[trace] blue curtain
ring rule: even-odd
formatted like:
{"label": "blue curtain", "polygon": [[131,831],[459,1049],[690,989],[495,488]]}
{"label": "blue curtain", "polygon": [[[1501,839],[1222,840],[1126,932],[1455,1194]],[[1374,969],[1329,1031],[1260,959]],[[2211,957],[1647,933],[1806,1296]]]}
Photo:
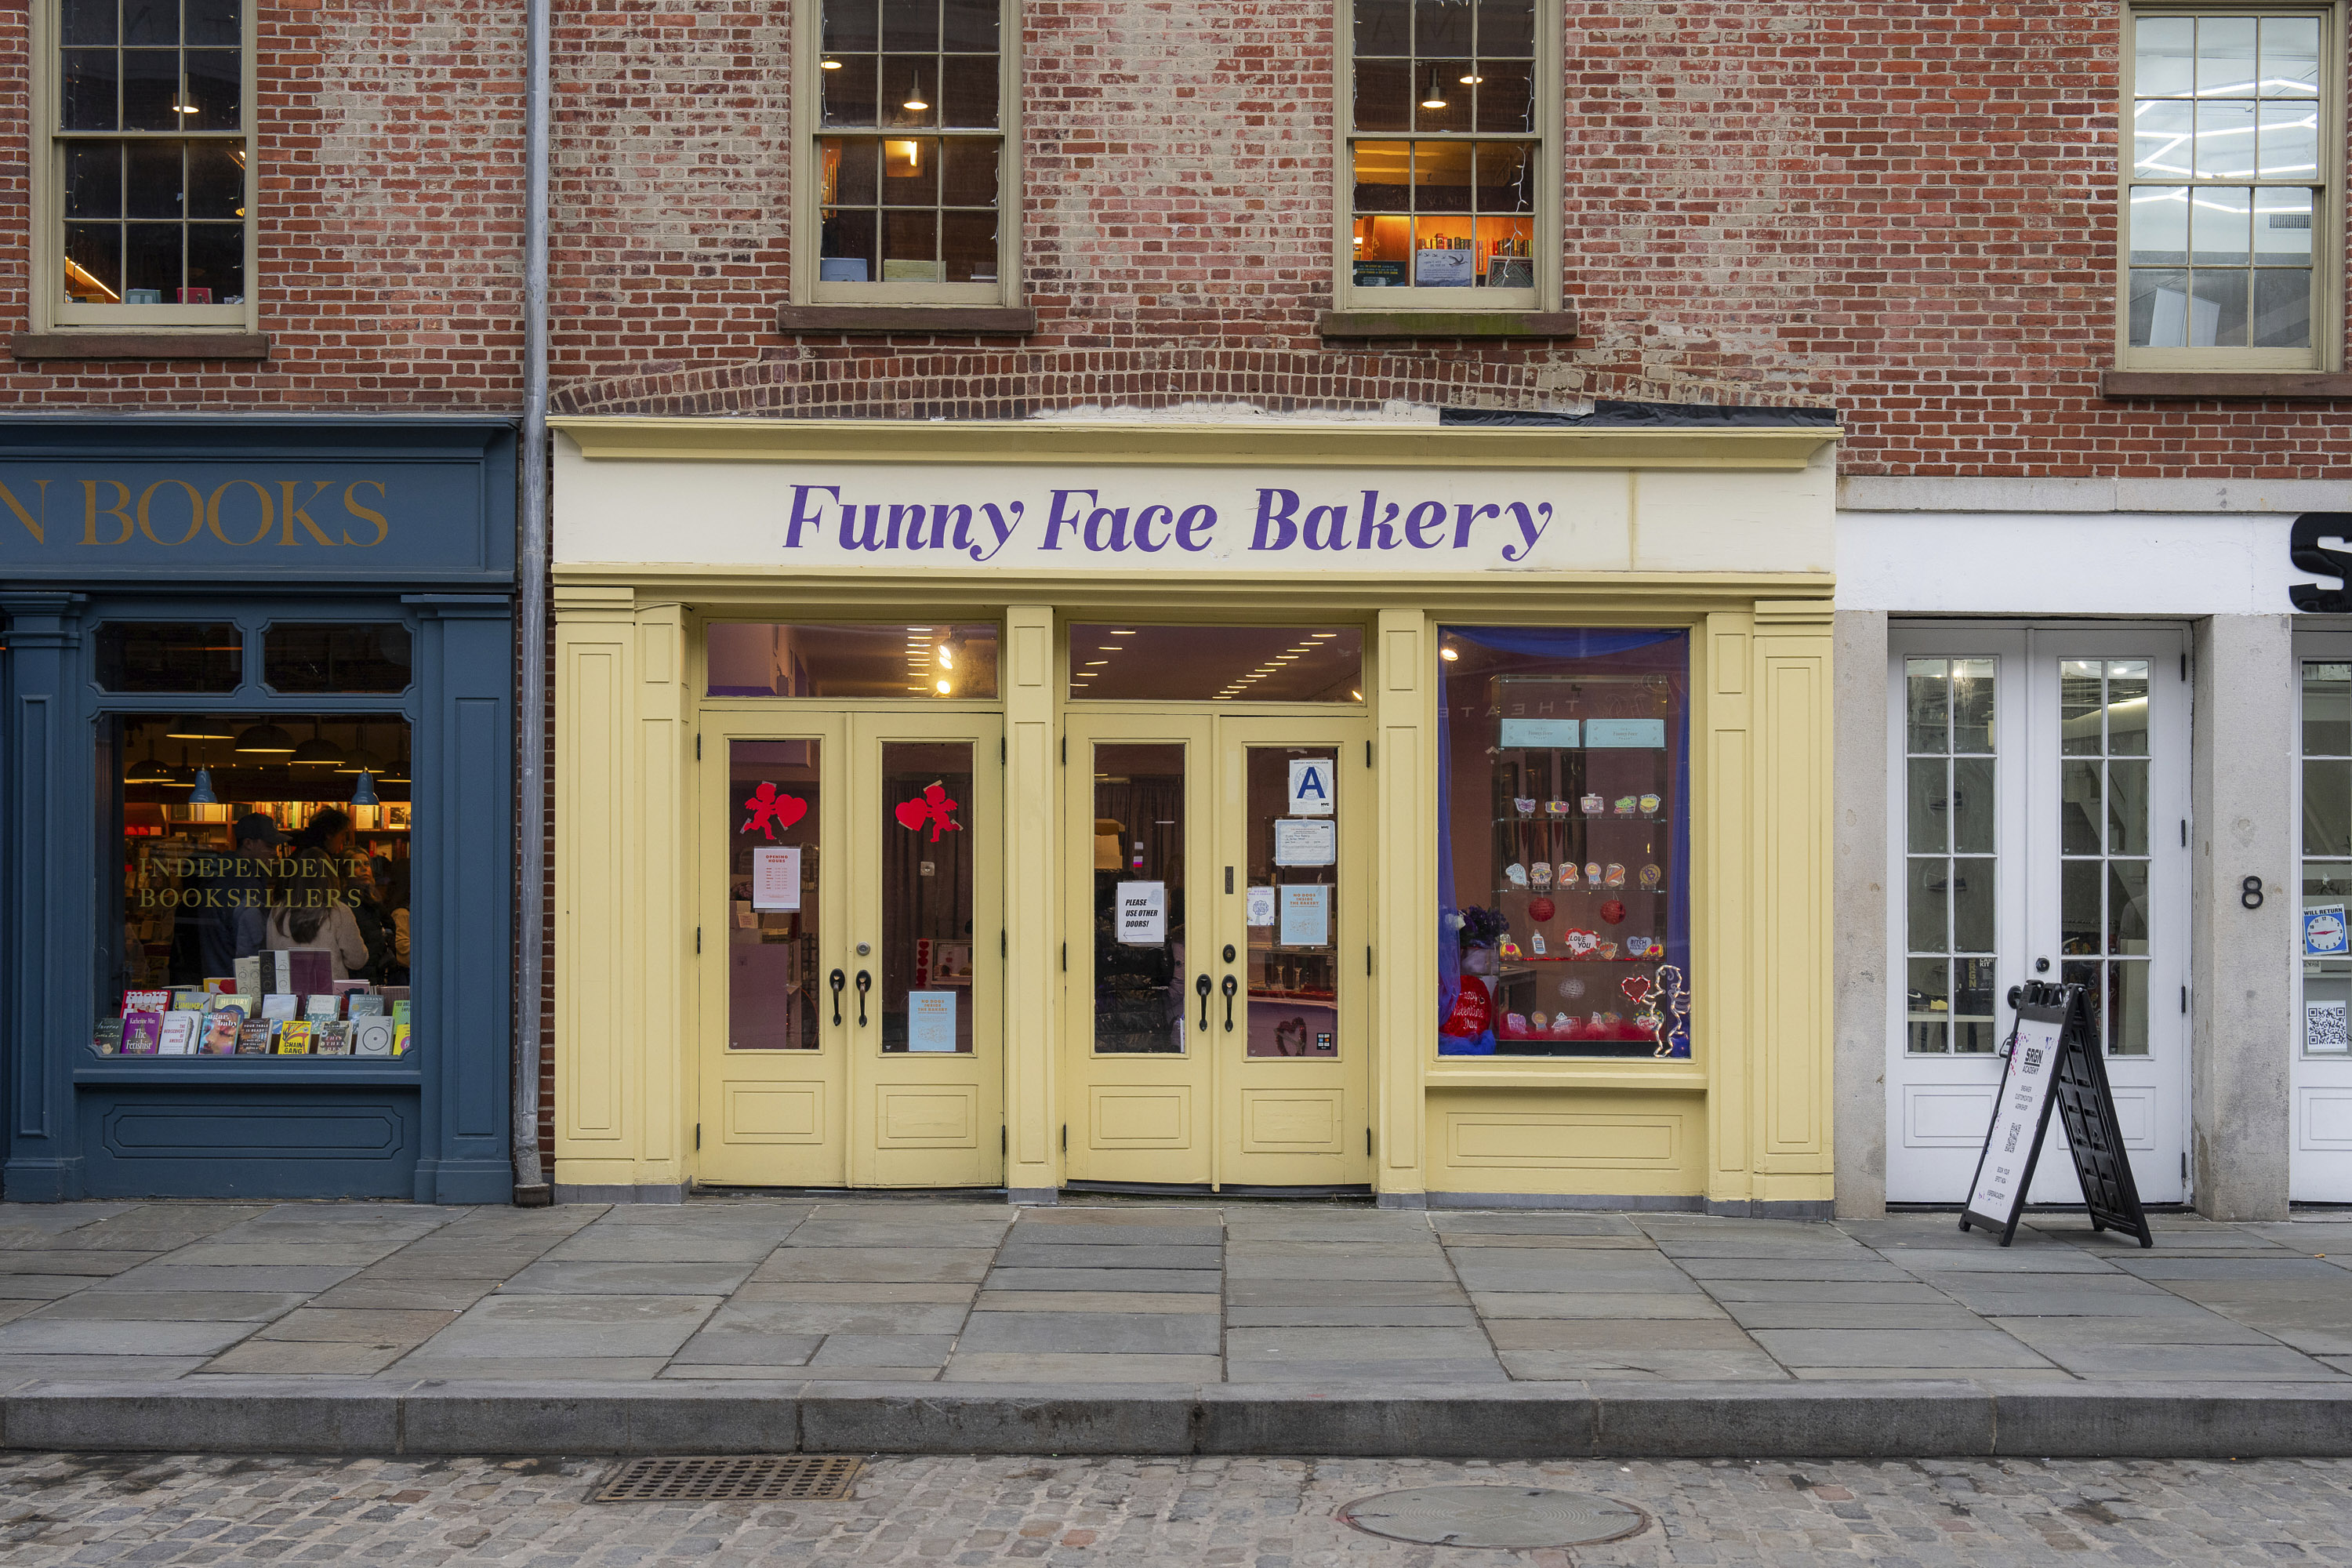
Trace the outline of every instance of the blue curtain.
{"label": "blue curtain", "polygon": [[[1599,658],[1688,639],[1686,632],[1528,627],[1440,627],[1440,647],[1449,641],[1515,655],[1568,659]],[[1450,1016],[1460,991],[1460,951],[1454,919],[1456,914],[1451,816],[1451,663],[1441,658],[1439,666],[1438,826],[1440,1022]],[[1690,974],[1687,947],[1687,869],[1690,810],[1688,798],[1687,657],[1683,660],[1685,689],[1675,721],[1677,725],[1667,947],[1667,961]],[[1440,1053],[1447,1055],[1494,1055],[1496,1038],[1491,1028],[1476,1037],[1440,1037]]]}

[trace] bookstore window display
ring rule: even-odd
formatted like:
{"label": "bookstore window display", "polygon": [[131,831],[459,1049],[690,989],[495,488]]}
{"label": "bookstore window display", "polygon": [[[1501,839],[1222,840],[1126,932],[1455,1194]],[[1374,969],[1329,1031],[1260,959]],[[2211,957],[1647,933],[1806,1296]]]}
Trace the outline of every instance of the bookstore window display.
{"label": "bookstore window display", "polygon": [[327,1057],[387,1059],[410,1055],[410,957],[417,941],[408,903],[414,822],[409,793],[410,725],[398,715],[110,714],[100,723],[98,776],[111,786],[102,804],[112,820],[101,841],[100,984],[93,1050],[109,1057]]}
{"label": "bookstore window display", "polygon": [[1689,833],[1687,740],[1688,635],[1678,631],[1447,627],[1440,635],[1440,1054],[1685,1058],[1691,1053],[1687,886]]}

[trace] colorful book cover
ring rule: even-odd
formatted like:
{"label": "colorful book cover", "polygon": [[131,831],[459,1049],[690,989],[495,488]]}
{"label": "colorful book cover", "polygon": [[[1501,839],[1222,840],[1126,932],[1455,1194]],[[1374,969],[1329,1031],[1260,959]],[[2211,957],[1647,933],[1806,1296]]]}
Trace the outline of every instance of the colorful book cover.
{"label": "colorful book cover", "polygon": [[121,1055],[155,1056],[165,1014],[159,1010],[141,1009],[127,1012],[122,1018]]}
{"label": "colorful book cover", "polygon": [[412,1038],[410,1026],[404,1023],[395,1024],[393,1041],[393,1056],[404,1057],[410,1049]]}
{"label": "colorful book cover", "polygon": [[236,989],[234,976],[204,978],[200,987],[208,996],[232,993]]}
{"label": "colorful book cover", "polygon": [[385,1016],[385,1001],[382,996],[370,993],[355,993],[346,995],[345,1002],[347,1017],[355,1020],[364,1017]]}
{"label": "colorful book cover", "polygon": [[188,1011],[201,1013],[208,1004],[208,994],[201,989],[179,989],[172,992],[171,1011]]}
{"label": "colorful book cover", "polygon": [[372,987],[372,983],[363,979],[337,979],[332,982],[332,989],[338,995],[346,996],[356,993],[368,992]]}
{"label": "colorful book cover", "polygon": [[412,1020],[412,1003],[408,997],[403,996],[393,1001],[392,1016],[395,1023],[402,1026],[407,1026]]}
{"label": "colorful book cover", "polygon": [[312,1054],[323,1056],[350,1056],[352,1052],[349,1022],[331,1021],[314,1024]]}
{"label": "colorful book cover", "polygon": [[125,1016],[133,1012],[149,1012],[161,1013],[171,1008],[171,993],[167,990],[132,990],[124,992],[121,1011]]}
{"label": "colorful book cover", "polygon": [[237,1054],[265,1055],[269,1053],[278,1024],[267,1019],[250,1019],[241,1026],[237,1045]]}
{"label": "colorful book cover", "polygon": [[341,1017],[340,995],[331,993],[309,994],[305,999],[301,1014],[304,1019],[313,1022],[332,1021]]}
{"label": "colorful book cover", "polygon": [[283,1023],[278,1026],[274,1054],[286,1055],[311,1055],[314,1025],[306,1021],[296,1020]]}
{"label": "colorful book cover", "polygon": [[393,1056],[395,1026],[390,1016],[368,1016],[353,1019],[349,1025],[351,1054],[356,1057],[386,1058]]}
{"label": "colorful book cover", "polygon": [[202,1013],[188,1009],[175,1009],[163,1016],[158,1043],[155,1054],[159,1056],[190,1056],[195,1054],[203,1019]]}
{"label": "colorful book cover", "polygon": [[120,1017],[97,1020],[93,1034],[93,1048],[98,1054],[112,1056],[120,1053],[123,1031],[123,1023]]}
{"label": "colorful book cover", "polygon": [[291,993],[278,992],[267,994],[262,998],[261,1016],[274,1022],[290,1021],[297,1016],[299,998]]}
{"label": "colorful book cover", "polygon": [[242,1029],[248,1009],[239,1002],[219,1002],[205,1015],[199,1055],[225,1056],[236,1054]]}

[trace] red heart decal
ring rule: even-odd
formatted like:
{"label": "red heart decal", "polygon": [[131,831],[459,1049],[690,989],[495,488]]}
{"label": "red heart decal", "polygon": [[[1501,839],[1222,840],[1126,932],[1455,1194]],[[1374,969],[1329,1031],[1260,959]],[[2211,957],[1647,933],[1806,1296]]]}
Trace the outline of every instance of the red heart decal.
{"label": "red heart decal", "polygon": [[807,812],[807,803],[803,798],[785,795],[778,797],[773,815],[779,827],[789,827],[802,819]]}
{"label": "red heart decal", "polygon": [[919,830],[925,825],[930,815],[929,809],[921,799],[914,799],[898,804],[894,809],[895,817],[903,826],[910,830]]}

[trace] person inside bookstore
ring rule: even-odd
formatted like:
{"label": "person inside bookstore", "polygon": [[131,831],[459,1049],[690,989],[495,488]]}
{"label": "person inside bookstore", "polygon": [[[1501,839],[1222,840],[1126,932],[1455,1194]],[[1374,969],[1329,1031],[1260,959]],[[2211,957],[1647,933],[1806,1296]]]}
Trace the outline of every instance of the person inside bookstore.
{"label": "person inside bookstore", "polygon": [[408,937],[404,889],[394,888],[394,862],[383,856],[356,856],[350,861],[354,878],[352,911],[369,952],[366,976],[380,985],[407,984]]}
{"label": "person inside bookstore", "polygon": [[269,951],[323,950],[332,954],[332,976],[338,981],[363,976],[371,956],[344,889],[334,877],[306,872],[289,880],[283,902],[270,911],[267,924],[267,944]]}
{"label": "person inside bookstore", "polygon": [[272,884],[271,865],[281,854],[286,838],[268,815],[254,812],[240,818],[231,832],[236,854],[214,860],[220,871],[205,882],[197,933],[202,974],[226,975],[233,972],[235,960],[263,952]]}

